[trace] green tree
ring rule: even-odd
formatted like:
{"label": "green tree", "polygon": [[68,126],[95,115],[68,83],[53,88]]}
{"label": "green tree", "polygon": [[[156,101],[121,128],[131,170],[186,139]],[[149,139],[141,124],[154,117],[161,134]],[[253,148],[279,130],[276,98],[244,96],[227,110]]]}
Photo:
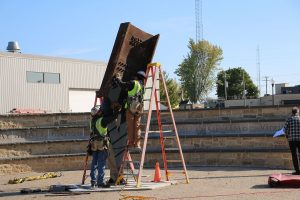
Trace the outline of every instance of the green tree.
{"label": "green tree", "polygon": [[191,101],[195,103],[206,95],[212,89],[216,79],[215,76],[215,72],[222,59],[223,59],[222,54],[223,53],[221,48],[217,46],[211,44],[207,41],[203,40],[196,43],[191,39],[190,39],[188,47],[189,49],[189,53],[176,70],[175,73],[180,77],[181,85],[187,96]]}
{"label": "green tree", "polygon": [[[175,79],[171,79],[166,72],[163,72],[165,81],[166,81],[166,85],[167,87],[168,93],[170,100],[171,107],[174,108],[178,107],[179,103],[181,99],[180,98],[180,86]],[[162,81],[160,81],[160,97],[162,100],[166,100],[166,95],[163,85]],[[166,106],[167,106],[167,103],[163,102],[161,103]]]}
{"label": "green tree", "polygon": [[[217,96],[220,97],[224,98],[225,96],[225,87],[224,83],[225,79],[225,74],[226,76],[227,88],[227,93],[228,99],[242,99],[244,94],[246,98],[257,98],[259,93],[257,86],[255,86],[248,73],[241,67],[236,67],[238,68],[227,69],[229,70],[219,72],[217,76]],[[244,86],[245,88],[245,94],[244,91]]]}

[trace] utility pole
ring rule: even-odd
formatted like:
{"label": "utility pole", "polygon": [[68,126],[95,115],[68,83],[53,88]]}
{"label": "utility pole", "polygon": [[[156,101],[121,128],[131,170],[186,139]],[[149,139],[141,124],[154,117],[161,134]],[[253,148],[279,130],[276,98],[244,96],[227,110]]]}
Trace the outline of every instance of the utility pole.
{"label": "utility pole", "polygon": [[243,72],[243,93],[244,103],[244,107],[246,107],[246,99],[245,88],[245,84],[244,71]]}
{"label": "utility pole", "polygon": [[265,75],[266,88],[266,94],[268,94],[267,91],[267,86],[268,78],[270,77],[266,76]]}
{"label": "utility pole", "polygon": [[224,71],[224,85],[225,89],[224,87],[225,93],[225,100],[227,100],[227,90],[228,84],[226,78],[226,71]]}
{"label": "utility pole", "polygon": [[[195,0],[195,9],[196,35],[196,39],[195,43],[198,45],[199,42],[203,40],[203,34],[202,15],[202,0]],[[202,71],[201,71],[205,64],[205,62],[203,52],[199,53],[201,54],[198,53],[197,64],[195,71],[195,101],[197,102],[200,98],[199,89],[196,89],[200,87],[201,87],[203,83],[200,82],[199,78]]]}
{"label": "utility pole", "polygon": [[259,92],[259,98],[261,95],[261,83],[260,76],[261,78],[260,71],[260,49],[258,44],[257,49],[257,59],[256,57],[257,61],[256,59],[257,63],[257,85]]}
{"label": "utility pole", "polygon": [[274,107],[274,100],[275,102],[274,95],[274,86],[275,82],[273,78],[271,79],[272,91],[272,104]]}
{"label": "utility pole", "polygon": [[202,15],[202,0],[195,0],[195,10],[196,32],[196,43],[197,43],[202,40],[203,40],[203,32]]}

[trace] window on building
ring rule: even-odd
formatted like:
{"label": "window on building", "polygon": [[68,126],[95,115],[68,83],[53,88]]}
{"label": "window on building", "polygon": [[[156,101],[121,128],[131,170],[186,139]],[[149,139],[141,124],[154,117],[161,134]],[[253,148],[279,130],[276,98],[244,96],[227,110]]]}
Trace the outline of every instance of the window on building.
{"label": "window on building", "polygon": [[42,83],[59,84],[60,82],[60,74],[58,73],[40,72],[36,72],[28,71],[26,72],[27,82],[32,83]]}
{"label": "window on building", "polygon": [[27,78],[27,82],[34,83],[43,83],[44,81],[43,77],[43,73],[41,72],[33,72],[27,71],[26,74]]}
{"label": "window on building", "polygon": [[44,73],[44,83],[48,83],[59,84],[60,82],[60,74],[58,73]]}

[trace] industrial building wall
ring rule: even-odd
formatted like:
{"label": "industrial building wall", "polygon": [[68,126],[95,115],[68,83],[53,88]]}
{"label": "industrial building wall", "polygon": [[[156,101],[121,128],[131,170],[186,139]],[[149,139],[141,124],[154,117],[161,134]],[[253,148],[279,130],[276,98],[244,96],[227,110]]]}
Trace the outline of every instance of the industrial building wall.
{"label": "industrial building wall", "polygon": [[[25,54],[0,52],[0,113],[4,114],[15,108],[30,108],[46,110],[48,112],[68,112],[72,109],[69,106],[69,90],[95,91],[99,89],[106,69],[106,65],[105,63],[62,58],[28,55]],[[36,72],[59,73],[60,83],[34,83],[28,82],[26,72]]]}

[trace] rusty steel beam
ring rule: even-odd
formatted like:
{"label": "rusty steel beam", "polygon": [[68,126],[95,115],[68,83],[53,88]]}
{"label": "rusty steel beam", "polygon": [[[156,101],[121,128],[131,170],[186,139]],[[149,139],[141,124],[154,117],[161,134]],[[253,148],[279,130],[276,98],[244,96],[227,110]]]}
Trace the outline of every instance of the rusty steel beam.
{"label": "rusty steel beam", "polygon": [[[127,81],[133,78],[137,71],[142,70],[146,72],[147,64],[151,63],[155,50],[159,38],[159,34],[154,36],[139,29],[128,22],[129,23],[122,23],[120,26],[109,61],[107,67],[100,89],[97,94],[98,97],[116,96],[120,91],[117,89],[112,88],[112,81],[113,77],[117,74],[121,77],[123,81]],[[113,101],[114,98],[109,98]]]}

